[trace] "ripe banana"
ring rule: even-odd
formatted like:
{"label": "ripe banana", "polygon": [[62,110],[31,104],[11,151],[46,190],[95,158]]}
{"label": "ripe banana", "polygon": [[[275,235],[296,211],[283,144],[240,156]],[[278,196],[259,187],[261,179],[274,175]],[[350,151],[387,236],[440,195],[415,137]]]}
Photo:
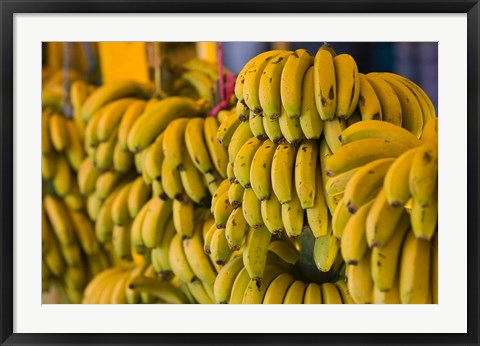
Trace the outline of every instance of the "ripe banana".
{"label": "ripe banana", "polygon": [[364,74],[360,73],[357,75],[359,76],[360,88],[358,104],[358,108],[360,112],[362,120],[382,120],[382,110],[380,102],[373,88],[368,80]]}
{"label": "ripe banana", "polygon": [[215,279],[214,286],[214,293],[217,303],[221,304],[225,304],[230,303],[230,297],[235,280],[241,271],[244,267],[243,262],[243,256],[237,256],[227,263],[218,273]]}
{"label": "ripe banana", "polygon": [[217,228],[225,228],[229,217],[233,210],[233,208],[229,202],[228,195],[228,190],[226,190],[220,195],[219,195],[218,199],[215,203],[213,214]]}
{"label": "ripe banana", "polygon": [[183,239],[187,238],[191,238],[194,234],[195,225],[194,222],[194,205],[192,201],[187,197],[183,201],[173,200],[172,205],[172,215],[175,228],[177,232]]}
{"label": "ripe banana", "polygon": [[249,226],[243,214],[243,209],[240,207],[233,210],[230,214],[227,221],[225,228],[225,234],[229,247],[234,251],[239,250],[242,245],[243,245],[246,234],[249,228]]}
{"label": "ripe banana", "polygon": [[321,286],[317,284],[312,282],[307,285],[305,289],[303,300],[303,304],[322,304],[321,287]]}
{"label": "ripe banana", "polygon": [[203,206],[207,206],[210,198],[208,191],[203,181],[203,176],[196,168],[194,164],[187,151],[183,151],[183,165],[182,163],[184,169],[180,171],[180,178],[185,192],[190,199],[194,202]]}
{"label": "ripe banana", "polygon": [[400,266],[399,270],[400,276],[399,282],[400,292],[400,297],[402,304],[426,304],[430,291],[430,266],[431,254],[429,241],[416,238],[413,232],[408,232],[402,246],[400,258]]}
{"label": "ripe banana", "polygon": [[69,141],[68,145],[65,149],[65,154],[68,161],[73,170],[77,172],[86,155],[83,146],[82,140],[80,134],[77,129],[73,121],[66,121],[66,128],[68,133]]}
{"label": "ripe banana", "polygon": [[153,141],[168,125],[171,121],[178,118],[193,117],[200,116],[203,112],[203,106],[200,102],[196,102],[186,97],[169,97],[159,101],[150,110],[143,113],[137,118],[129,132],[127,140],[128,147],[130,151],[136,153],[144,149],[153,142]]}
{"label": "ripe banana", "polygon": [[276,277],[268,286],[265,293],[262,304],[282,304],[287,291],[292,284],[295,280],[293,276],[288,273],[282,273]]}
{"label": "ripe banana", "polygon": [[48,118],[48,133],[50,137],[51,144],[52,144],[54,149],[58,152],[62,152],[68,147],[69,143],[69,138],[67,128],[67,119],[63,116],[56,113],[52,113]]}
{"label": "ripe banana", "polygon": [[267,260],[268,246],[270,242],[272,233],[264,226],[256,229],[252,229],[248,232],[243,253],[243,260],[245,268],[246,268],[251,279],[255,281],[257,288],[260,288]]}
{"label": "ripe banana", "polygon": [[251,163],[250,172],[250,181],[251,187],[259,200],[269,199],[271,192],[271,167],[273,158],[277,145],[268,139],[263,142],[263,143],[256,151]]}
{"label": "ripe banana", "polygon": [[387,82],[394,90],[400,102],[402,111],[402,127],[413,133],[418,138],[420,138],[423,127],[423,117],[421,108],[415,96],[408,87],[397,79],[387,74],[380,73],[373,76],[373,78],[380,78]]}
{"label": "ripe banana", "polygon": [[196,279],[196,275],[192,270],[186,256],[183,245],[181,236],[179,234],[175,234],[172,239],[170,243],[169,252],[169,260],[173,273],[177,276],[184,282],[188,283],[192,283]]}
{"label": "ripe banana", "polygon": [[382,188],[375,199],[374,203],[372,205],[366,220],[366,229],[367,241],[370,248],[375,247],[382,247],[387,243],[395,231],[397,225],[404,211],[403,208],[393,208],[388,202],[383,188]]}
{"label": "ripe banana", "polygon": [[[217,137],[218,128],[219,126],[217,120],[213,117],[207,117],[204,121],[204,139],[213,165],[222,178],[226,178],[227,176],[226,172],[229,159],[228,153],[226,148],[225,148],[218,142]],[[231,143],[236,132],[241,126],[239,126],[232,137]],[[246,123],[246,124],[248,128],[248,123]]]}
{"label": "ripe banana", "polygon": [[226,237],[224,228],[217,228],[213,234],[210,243],[210,258],[216,265],[220,266],[224,266],[228,261],[232,253],[232,251],[228,245]]}
{"label": "ripe banana", "polygon": [[244,266],[239,272],[234,281],[232,286],[229,304],[242,304],[245,291],[251,280],[247,270]]}
{"label": "ripe banana", "polygon": [[384,180],[384,188],[386,197],[390,205],[394,207],[403,207],[411,197],[409,186],[409,180],[411,165],[416,152],[418,148],[412,148],[398,157],[392,164],[386,174]]}
{"label": "ripe banana", "polygon": [[272,160],[271,173],[272,190],[282,204],[290,201],[292,192],[292,179],[296,155],[296,151],[294,146],[288,143],[284,143],[277,146]]}
{"label": "ripe banana", "polygon": [[268,264],[265,268],[264,275],[260,284],[256,280],[252,279],[247,286],[245,290],[243,299],[242,304],[262,304],[267,289],[273,280],[284,271],[282,268],[276,265],[272,264]]}
{"label": "ripe banana", "polygon": [[271,119],[267,116],[263,116],[262,118],[263,128],[266,135],[273,143],[279,144],[285,142],[284,136],[283,135],[279,124],[278,119]]}
{"label": "ripe banana", "polygon": [[395,277],[398,276],[398,271],[397,267],[399,263],[400,253],[405,236],[410,227],[408,214],[404,212],[395,229],[395,231],[391,238],[386,244],[381,247],[375,247],[372,249],[371,262],[371,272],[375,287],[379,291],[383,292],[391,290],[394,286]]}
{"label": "ripe banana", "polygon": [[94,229],[93,224],[88,218],[84,212],[76,211],[70,211],[70,218],[74,227],[73,227],[80,246],[85,254],[90,255],[94,255],[99,252],[99,244],[96,238]]}
{"label": "ripe banana", "polygon": [[252,134],[257,138],[262,141],[268,138],[268,137],[264,128],[263,123],[263,115],[262,113],[256,114],[251,110],[250,109],[249,120],[248,120]]}
{"label": "ripe banana", "polygon": [[184,139],[185,135],[185,129],[190,120],[189,118],[177,118],[169,123],[164,132],[163,151],[165,158],[169,163],[171,167],[177,169],[182,172],[183,168],[183,163],[182,154],[185,150],[185,143]]}
{"label": "ripe banana", "polygon": [[353,57],[348,54],[341,54],[334,57],[333,59],[335,70],[335,75],[337,95],[336,117],[339,118],[348,119],[353,114],[358,102],[360,90],[360,84],[357,65]]}
{"label": "ripe banana", "polygon": [[106,171],[99,176],[96,181],[95,186],[95,193],[99,198],[103,200],[107,199],[115,187],[124,179],[124,175],[113,171]]}
{"label": "ripe banana", "polygon": [[413,198],[412,208],[410,212],[410,215],[412,230],[416,237],[420,239],[426,240],[430,240],[433,236],[435,232],[437,227],[438,205],[438,197],[436,193],[434,193],[430,200],[423,204],[419,203],[417,199]]}
{"label": "ripe banana", "polygon": [[316,141],[306,141],[301,143],[297,151],[295,162],[294,178],[296,191],[299,198],[302,209],[312,208],[314,204],[316,188],[316,174],[318,151],[318,146]]}
{"label": "ripe banana", "polygon": [[434,139],[434,140],[424,143],[416,152],[411,164],[409,179],[409,186],[411,194],[416,201],[422,205],[426,204],[430,201],[435,192],[437,186],[438,164],[438,139]]}
{"label": "ripe banana", "polygon": [[132,261],[131,246],[130,224],[125,224],[121,225],[115,224],[112,231],[112,245],[115,253],[118,258],[124,261]]}
{"label": "ripe banana", "polygon": [[307,285],[303,282],[299,280],[297,280],[291,284],[286,293],[284,299],[283,304],[302,304],[303,302],[304,295]]}
{"label": "ripe banana", "polygon": [[374,198],[377,194],[379,189],[382,187],[385,175],[395,159],[391,158],[385,158],[372,161],[366,164],[362,167],[352,176],[347,185],[344,194],[344,203],[351,214],[355,214],[360,207]]}
{"label": "ripe banana", "polygon": [[321,285],[321,289],[322,301],[323,304],[342,304],[342,299],[340,294],[339,291],[334,283],[326,282]]}
{"label": "ripe banana", "polygon": [[373,281],[371,277],[371,252],[372,251],[368,250],[361,259],[356,265],[347,265],[347,282],[349,291],[356,304],[369,304],[373,303],[373,287],[374,289]]}
{"label": "ripe banana", "polygon": [[315,55],[314,64],[314,81],[315,103],[320,118],[325,121],[334,119],[336,113],[337,101],[337,90],[335,68],[333,58],[334,58],[330,51],[320,48]]}
{"label": "ripe banana", "polygon": [[231,184],[229,180],[227,179],[223,179],[225,180],[222,180],[214,194],[212,196],[211,202],[211,206],[210,210],[213,215],[215,208],[215,207],[218,200],[220,196],[222,196],[224,192],[228,191]]}
{"label": "ripe banana", "polygon": [[233,165],[238,152],[245,142],[249,140],[253,135],[253,134],[250,128],[249,122],[242,122],[237,128],[232,136],[231,140],[228,147],[228,161]]}
{"label": "ripe banana", "polygon": [[369,73],[365,77],[370,84],[374,90],[380,104],[382,112],[382,120],[398,126],[402,126],[402,110],[401,105],[399,99],[397,95],[393,89],[388,83],[383,80],[378,78],[373,78]]}
{"label": "ripe banana", "polygon": [[301,206],[301,202],[297,194],[295,189],[293,189],[291,201],[281,205],[282,209],[282,221],[287,235],[291,238],[295,238],[299,237],[303,229],[304,211]]}
{"label": "ripe banana", "polygon": [[157,197],[152,197],[152,201],[150,202],[142,223],[141,230],[143,241],[146,247],[150,249],[155,248],[159,244],[163,230],[168,221],[172,214],[172,201],[168,200],[164,201]]}
{"label": "ripe banana", "polygon": [[90,94],[81,107],[81,118],[87,123],[97,111],[105,105],[113,101],[121,98],[130,97],[148,98],[151,91],[145,86],[137,82],[129,81],[114,83],[102,86],[98,88]]}
{"label": "ripe banana", "polygon": [[376,138],[370,138],[366,139],[363,139],[343,145],[332,155],[327,160],[325,169],[328,176],[333,176],[347,171],[354,168],[362,166],[371,161],[383,158],[397,157],[409,149],[408,147],[399,142]]}
{"label": "ripe banana", "polygon": [[326,141],[330,149],[334,153],[342,146],[341,137],[342,132],[346,127],[346,122],[344,119],[337,118],[324,122],[323,132]]}
{"label": "ripe banana", "polygon": [[282,71],[287,61],[289,56],[293,52],[289,51],[285,51],[287,52],[281,53],[269,61],[264,70],[260,78],[258,94],[260,105],[265,118],[273,120],[279,118],[281,107],[281,95],[280,88]]}
{"label": "ripe banana", "polygon": [[210,261],[208,257],[204,252],[203,248],[202,229],[203,223],[197,223],[195,227],[194,232],[192,237],[188,239],[184,239],[183,242],[184,252],[190,267],[196,276],[202,281],[210,285],[214,284],[216,277],[216,272]]}
{"label": "ripe banana", "polygon": [[128,145],[127,141],[128,139],[128,135],[134,123],[139,116],[144,112],[146,104],[147,103],[143,100],[138,99],[133,101],[129,104],[125,110],[118,126],[118,141],[120,146],[124,151],[128,151]]}
{"label": "ripe banana", "polygon": [[250,188],[244,190],[243,198],[242,203],[242,209],[245,219],[250,226],[255,229],[264,225],[263,220],[261,213],[261,201],[257,197],[254,191]]}
{"label": "ripe banana", "polygon": [[75,243],[75,236],[73,226],[70,219],[69,220],[68,211],[66,207],[61,200],[55,197],[50,195],[46,195],[43,199],[43,205],[45,209],[46,214],[56,237],[59,241],[61,246],[67,246]]}
{"label": "ripe banana", "polygon": [[302,97],[300,114],[299,118],[302,131],[307,139],[319,139],[323,130],[323,122],[318,113],[315,103],[314,67],[312,65],[305,73],[302,85]]}
{"label": "ripe banana", "polygon": [[357,265],[360,260],[366,252],[368,248],[365,229],[366,225],[366,219],[370,210],[373,201],[370,201],[359,208],[355,214],[350,217],[344,229],[341,239],[341,253],[344,260],[347,265]]}
{"label": "ripe banana", "polygon": [[348,288],[348,287],[347,283],[343,280],[336,280],[335,285],[339,293],[340,293],[343,304],[355,304],[355,302],[352,297]]}
{"label": "ripe banana", "polygon": [[278,119],[278,123],[283,136],[287,142],[294,145],[302,141],[305,137],[301,127],[300,121],[298,117],[294,118],[290,118],[287,114],[286,110],[282,105],[280,115]]}
{"label": "ripe banana", "polygon": [[163,189],[168,197],[173,200],[174,199],[181,200],[184,198],[183,193],[184,193],[184,189],[180,175],[180,173],[177,169],[172,167],[168,161],[164,159],[162,163],[161,175],[162,179],[162,185]]}
{"label": "ripe banana", "polygon": [[334,236],[339,240],[342,238],[345,227],[352,215],[348,210],[344,201],[344,196],[342,196],[339,201],[337,206],[332,216],[332,231]]}
{"label": "ripe banana", "polygon": [[323,184],[320,161],[318,160],[316,164],[317,165],[315,173],[315,195],[312,208],[306,209],[306,215],[308,224],[315,238],[322,236],[327,235],[328,226],[329,218],[328,220],[329,211],[326,203]]}
{"label": "ripe banana", "polygon": [[217,133],[217,139],[220,144],[225,147],[229,145],[231,138],[237,127],[240,125],[241,121],[238,116],[236,110],[232,110],[229,114],[227,118],[222,122],[218,128]]}
{"label": "ripe banana", "polygon": [[282,218],[282,206],[275,195],[276,194],[271,194],[269,199],[261,200],[261,204],[260,206],[263,222],[266,227],[273,235],[277,235],[281,234],[284,229]]}
{"label": "ripe banana", "polygon": [[163,161],[165,157],[163,149],[164,136],[165,132],[162,132],[155,140],[150,146],[145,155],[144,160],[143,167],[143,171],[150,177],[154,180],[161,181],[162,165]]}
{"label": "ripe banana", "polygon": [[67,160],[63,155],[56,156],[56,161],[55,174],[52,179],[52,184],[55,191],[58,196],[62,197],[66,196],[69,192],[73,190],[75,176],[70,167]]}
{"label": "ripe banana", "polygon": [[117,130],[115,129],[110,138],[106,141],[99,144],[95,152],[94,161],[95,166],[101,170],[106,171],[111,169],[113,164],[113,156],[117,141]]}
{"label": "ripe banana", "polygon": [[128,208],[129,215],[131,219],[134,219],[145,204],[150,198],[151,194],[151,190],[149,186],[143,181],[142,177],[137,177],[132,183],[128,196],[127,204]]}
{"label": "ripe banana", "polygon": [[296,118],[300,116],[301,108],[302,82],[306,71],[314,62],[314,58],[310,52],[304,49],[297,49],[289,56],[282,71],[280,87],[281,101],[289,118]]}
{"label": "ripe banana", "polygon": [[273,240],[269,245],[268,250],[274,253],[281,259],[285,262],[294,265],[298,262],[299,258],[299,251],[295,247],[290,241],[278,240]]}
{"label": "ripe banana", "polygon": [[244,191],[245,190],[243,186],[238,182],[233,182],[235,183],[231,183],[228,192],[229,201],[233,208],[235,209],[240,207],[242,203]]}
{"label": "ripe banana", "polygon": [[105,105],[103,111],[99,120],[96,126],[97,137],[99,142],[105,142],[112,136],[114,131],[119,125],[125,112],[128,107],[135,99],[131,98],[121,98]]}
{"label": "ripe banana", "polygon": [[257,138],[258,137],[253,136],[243,144],[237,154],[233,163],[233,170],[235,178],[242,187],[247,188],[251,188],[250,179],[250,175],[252,163],[254,156],[258,149],[262,146],[263,142]]}

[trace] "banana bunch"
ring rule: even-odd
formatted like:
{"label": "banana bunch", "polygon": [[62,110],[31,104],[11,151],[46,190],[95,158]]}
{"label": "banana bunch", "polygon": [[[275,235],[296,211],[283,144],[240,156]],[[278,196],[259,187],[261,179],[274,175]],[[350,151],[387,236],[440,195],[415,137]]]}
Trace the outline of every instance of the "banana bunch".
{"label": "banana bunch", "polygon": [[[356,303],[437,303],[437,253],[438,243],[437,226],[438,204],[437,178],[438,174],[438,140],[436,119],[429,119],[419,140],[408,131],[398,126],[376,121],[359,122],[342,131],[341,139],[344,144],[337,151],[326,158],[326,172],[329,176],[326,185],[326,195],[335,192],[341,194],[334,208],[332,219],[333,235],[340,243],[341,254],[347,265],[346,273],[348,286]],[[337,180],[342,182],[343,187],[333,190],[333,186],[339,186]],[[365,155],[361,154],[362,149],[369,152]],[[392,144],[398,147],[392,151]],[[374,149],[380,145],[382,150]],[[344,164],[336,166],[341,160]],[[354,147],[354,143],[363,144]]]}
{"label": "banana bunch", "polygon": [[82,304],[183,304],[196,303],[187,286],[181,282],[175,277],[161,278],[157,276],[152,264],[129,264],[110,268],[100,272],[89,281],[82,298]]}
{"label": "banana bunch", "polygon": [[83,76],[77,70],[73,69],[63,70],[56,70],[44,80],[42,80],[42,109],[50,109],[56,112],[62,112],[64,108],[64,101],[70,95],[65,95],[65,91],[64,87],[65,83],[71,85],[78,82],[87,84],[85,81]]}
{"label": "banana bunch", "polygon": [[60,198],[50,195],[44,195],[42,202],[42,291],[48,291],[51,285],[58,285],[64,293],[66,301],[70,303],[80,303],[85,288],[89,280],[100,272],[114,265],[115,258],[108,245],[102,246],[95,237],[94,226],[84,211],[72,210]]}

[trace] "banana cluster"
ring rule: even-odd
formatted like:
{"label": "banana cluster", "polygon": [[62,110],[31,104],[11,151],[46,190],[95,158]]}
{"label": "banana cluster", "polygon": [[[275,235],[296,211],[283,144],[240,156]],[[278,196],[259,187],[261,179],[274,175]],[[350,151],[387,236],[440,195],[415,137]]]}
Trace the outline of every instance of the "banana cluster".
{"label": "banana cluster", "polygon": [[64,291],[66,300],[71,303],[81,303],[83,291],[89,280],[105,269],[114,265],[114,257],[110,247],[101,245],[95,237],[94,226],[84,211],[71,209],[62,199],[49,195],[44,195],[42,202],[42,291],[48,291],[52,282],[60,285]]}
{"label": "banana cluster", "polygon": [[[335,196],[332,206],[333,212],[332,222],[333,234],[340,242],[341,254],[347,264],[346,275],[350,292],[356,303],[438,303],[437,285],[438,269],[437,258],[438,244],[437,225],[438,203],[437,181],[438,169],[438,142],[436,120],[432,119],[427,123],[420,141],[400,127],[386,123],[375,125],[379,121],[359,122],[344,130],[341,135],[343,143],[335,153],[331,153],[325,158],[326,176],[326,194]],[[382,132],[377,132],[377,128],[382,128]]]}

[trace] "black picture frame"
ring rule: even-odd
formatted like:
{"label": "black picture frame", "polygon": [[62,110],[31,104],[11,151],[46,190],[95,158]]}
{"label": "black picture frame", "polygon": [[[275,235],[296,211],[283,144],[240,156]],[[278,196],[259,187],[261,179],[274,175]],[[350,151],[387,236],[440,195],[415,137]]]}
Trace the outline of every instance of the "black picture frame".
{"label": "black picture frame", "polygon": [[[71,1],[51,0],[30,1],[0,0],[1,28],[0,102],[1,106],[0,126],[1,130],[0,181],[1,206],[0,211],[1,228],[0,237],[1,250],[0,257],[0,319],[0,340],[2,345],[110,345],[231,344],[239,345],[256,344],[336,344],[380,344],[478,345],[479,309],[479,252],[478,221],[479,212],[478,199],[480,188],[478,180],[480,119],[479,107],[480,93],[479,83],[480,63],[479,25],[480,9],[479,0],[393,0],[296,0],[264,1],[234,0],[229,1],[157,0],[98,0]],[[13,106],[13,44],[14,40],[13,19],[15,13],[271,13],[278,13],[467,13],[468,69],[467,85],[468,89],[468,126],[467,130],[468,152],[468,249],[468,295],[467,322],[468,332],[464,334],[312,334],[197,334],[138,334],[82,333],[76,334],[54,333],[40,333],[30,334],[13,332],[13,234],[15,226],[13,220],[14,183]]]}

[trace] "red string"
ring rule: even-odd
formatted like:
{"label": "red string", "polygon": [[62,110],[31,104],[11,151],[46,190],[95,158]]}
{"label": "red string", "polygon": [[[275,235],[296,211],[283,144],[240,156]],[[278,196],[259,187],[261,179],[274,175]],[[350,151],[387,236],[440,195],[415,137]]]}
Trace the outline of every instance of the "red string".
{"label": "red string", "polygon": [[[235,83],[234,77],[232,73],[228,71],[225,77],[223,72],[224,68],[223,59],[223,46],[222,42],[217,42],[217,54],[218,58],[219,78],[219,89],[221,100],[219,104],[217,105],[210,111],[209,116],[215,116],[220,110],[225,109],[228,105],[232,94],[234,90],[234,81]],[[225,83],[225,79],[226,77],[226,86]]]}

